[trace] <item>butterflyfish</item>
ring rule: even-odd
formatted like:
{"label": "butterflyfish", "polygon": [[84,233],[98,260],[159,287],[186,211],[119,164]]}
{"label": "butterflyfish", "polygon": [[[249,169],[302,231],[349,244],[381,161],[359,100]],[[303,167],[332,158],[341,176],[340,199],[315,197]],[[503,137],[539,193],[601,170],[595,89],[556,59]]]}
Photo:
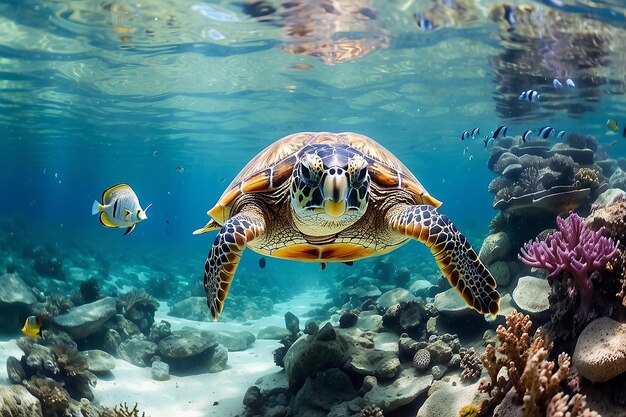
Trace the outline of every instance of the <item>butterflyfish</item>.
{"label": "butterflyfish", "polygon": [[27,318],[23,327],[21,330],[24,335],[30,338],[41,338],[43,330],[42,329],[42,322],[36,315],[32,315]]}
{"label": "butterflyfish", "polygon": [[134,229],[136,224],[147,219],[146,213],[152,204],[148,205],[145,210],[142,209],[137,196],[130,186],[122,183],[113,186],[104,191],[102,195],[102,204],[95,200],[92,207],[92,215],[100,213],[100,221],[103,226],[110,228],[126,228],[124,235],[131,233]]}

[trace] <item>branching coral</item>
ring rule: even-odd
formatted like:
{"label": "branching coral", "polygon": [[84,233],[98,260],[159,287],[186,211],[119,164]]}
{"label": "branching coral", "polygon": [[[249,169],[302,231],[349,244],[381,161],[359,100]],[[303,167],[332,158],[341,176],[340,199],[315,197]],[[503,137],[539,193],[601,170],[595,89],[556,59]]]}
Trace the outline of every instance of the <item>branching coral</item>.
{"label": "branching coral", "polygon": [[25,384],[28,391],[34,396],[40,400],[43,414],[46,417],[54,417],[62,415],[69,405],[69,394],[56,382],[49,378],[34,376]]}
{"label": "branching coral", "polygon": [[382,411],[378,406],[373,405],[369,405],[362,409],[361,413],[361,417],[384,417],[384,415]]}
{"label": "branching coral", "polygon": [[[122,405],[121,403],[119,406],[115,406],[114,410],[116,413],[117,417],[140,417],[137,403],[136,402],[133,408],[129,410],[127,404],[125,403]],[[142,411],[141,417],[145,417],[145,413],[143,412]]]}
{"label": "branching coral", "polygon": [[542,415],[542,411],[553,397],[560,392],[560,385],[568,376],[570,361],[569,355],[562,353],[558,356],[559,369],[553,373],[555,363],[547,360],[549,352],[546,348],[539,348],[529,359],[520,380],[526,391],[523,397],[524,407],[524,414],[529,417]]}
{"label": "branching coral", "polygon": [[567,220],[557,217],[558,231],[547,237],[545,241],[536,240],[525,245],[518,256],[520,260],[529,266],[545,269],[549,271],[548,279],[551,285],[560,274],[565,271],[570,272],[574,278],[573,282],[580,298],[580,306],[583,313],[589,312],[593,298],[593,285],[590,274],[594,271],[603,269],[607,263],[616,253],[617,247],[611,239],[603,236],[603,227],[595,232],[586,226],[582,218],[575,213],[571,212]]}
{"label": "branching coral", "polygon": [[51,348],[52,353],[55,355],[57,363],[67,376],[74,377],[78,375],[82,375],[86,373],[89,366],[88,361],[75,347],[62,343],[58,343]]}
{"label": "branching coral", "polygon": [[159,308],[160,304],[155,298],[151,296],[141,289],[133,289],[128,292],[119,296],[119,299],[122,303],[126,312],[138,307],[144,307],[150,310],[155,311]]}
{"label": "branching coral", "polygon": [[517,183],[523,190],[523,194],[532,193],[540,190],[542,186],[541,183],[538,169],[534,167],[528,167],[523,170]]}
{"label": "branching coral", "polygon": [[479,378],[482,370],[482,366],[480,358],[477,354],[474,348],[464,348],[464,347],[460,349],[459,353],[461,357],[460,367],[463,369],[461,376],[463,380]]}
{"label": "branching coral", "polygon": [[576,172],[574,176],[574,185],[580,188],[586,188],[597,189],[604,183],[604,179],[601,174],[597,171],[593,169],[589,168],[579,168]]}
{"label": "branching coral", "polygon": [[567,377],[569,366],[569,358],[566,354],[559,356],[559,370],[553,374],[554,363],[547,360],[552,346],[542,338],[540,332],[536,332],[532,339],[529,333],[532,325],[529,317],[514,311],[506,317],[507,327],[499,326],[496,333],[499,344],[497,351],[500,355],[496,357],[496,350],[492,345],[488,345],[485,351],[481,356],[481,360],[487,371],[489,380],[480,380],[479,390],[489,394],[489,399],[484,400],[480,407],[481,413],[486,413],[491,406],[500,402],[511,388],[515,390],[519,399],[524,401],[526,413],[526,417],[541,415],[531,410],[545,410],[548,402],[554,394],[560,391],[560,383]]}
{"label": "branching coral", "polygon": [[563,392],[560,392],[553,396],[548,405],[546,417],[600,417],[600,414],[587,408],[585,396],[580,394],[576,394],[570,399],[569,395],[564,394]]}
{"label": "branching coral", "polygon": [[129,410],[126,403],[118,405],[112,410],[108,408],[103,408],[100,417],[145,417],[145,413],[143,411],[140,416],[138,406],[136,403],[133,408]]}

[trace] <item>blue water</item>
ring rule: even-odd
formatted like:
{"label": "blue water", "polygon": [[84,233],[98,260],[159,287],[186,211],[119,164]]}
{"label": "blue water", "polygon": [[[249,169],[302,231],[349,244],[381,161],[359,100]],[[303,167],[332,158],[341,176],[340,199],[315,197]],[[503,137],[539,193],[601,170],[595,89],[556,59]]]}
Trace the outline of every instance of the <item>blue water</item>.
{"label": "blue water", "polygon": [[[355,27],[338,25],[330,38],[374,39],[372,53],[332,64],[311,55],[290,54],[285,47],[295,42],[282,27],[278,12],[266,20],[245,14],[240,3],[224,1],[218,3],[194,1],[123,3],[108,1],[26,1],[0,1],[0,208],[4,231],[18,240],[95,248],[121,267],[125,264],[184,264],[187,272],[199,276],[213,236],[191,236],[191,232],[208,222],[207,212],[246,162],[275,139],[299,131],[355,131],[374,138],[398,156],[432,194],[445,203],[442,209],[477,247],[488,232],[489,221],[496,213],[486,186],[494,176],[486,167],[488,151],[475,139],[464,156],[460,132],[479,126],[484,133],[506,123],[513,134],[544,125],[597,137],[615,159],[626,156],[626,139],[603,127],[609,116],[624,124],[624,8],[622,2],[595,2],[591,10],[583,1],[529,2],[543,11],[535,16],[535,30],[502,28],[488,18],[487,11],[495,2],[468,3],[476,18],[450,22],[431,32],[418,29],[412,14],[427,9],[428,2],[371,1],[366,4],[378,17]],[[122,181],[132,185],[144,207],[152,203],[148,221],[141,223],[131,235],[122,238],[122,230],[106,230],[90,212],[91,204],[108,187]],[[601,53],[575,37],[586,24],[601,38]],[[520,103],[516,96],[530,87],[548,93],[538,103]],[[318,275],[318,266],[272,261],[272,269],[297,268]],[[554,77],[574,79],[577,88],[553,91],[551,85]],[[429,255],[413,242],[399,252],[399,258],[417,251],[430,263]],[[258,255],[246,251],[242,267],[257,268]],[[324,20],[324,16],[313,14],[310,18]],[[567,26],[554,22],[565,18]]]}

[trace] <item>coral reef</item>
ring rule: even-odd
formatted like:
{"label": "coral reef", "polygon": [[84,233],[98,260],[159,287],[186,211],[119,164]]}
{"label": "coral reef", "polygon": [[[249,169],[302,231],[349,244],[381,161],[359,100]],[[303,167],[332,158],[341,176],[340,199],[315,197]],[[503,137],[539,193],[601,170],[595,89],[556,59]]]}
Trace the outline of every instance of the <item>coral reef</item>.
{"label": "coral reef", "polygon": [[586,226],[582,218],[575,213],[571,212],[567,219],[557,217],[558,231],[548,236],[545,241],[536,240],[525,245],[520,252],[519,259],[528,266],[540,268],[550,271],[548,278],[551,285],[565,271],[571,273],[573,278],[573,285],[572,292],[576,292],[579,296],[581,310],[585,313],[589,311],[593,300],[593,284],[590,273],[604,268],[609,260],[616,254],[617,247],[611,239],[603,236],[603,227],[595,232]]}
{"label": "coral reef", "polygon": [[384,417],[382,410],[378,407],[374,405],[369,405],[361,410],[361,417]]}
{"label": "coral reef", "polygon": [[123,307],[124,313],[124,317],[136,324],[144,335],[148,335],[150,328],[154,322],[154,315],[160,304],[155,298],[148,294],[142,289],[134,288],[128,292],[119,296],[118,298]]}
{"label": "coral reef", "polygon": [[501,402],[510,390],[514,389],[516,401],[523,402],[525,416],[531,417],[543,415],[553,397],[561,391],[561,385],[568,377],[570,361],[569,355],[562,353],[558,356],[558,368],[555,372],[555,362],[548,360],[552,348],[551,344],[544,339],[538,330],[531,339],[530,332],[532,325],[529,317],[514,311],[506,317],[507,327],[499,326],[496,333],[499,344],[497,349],[490,344],[481,356],[481,360],[488,374],[488,378],[480,381],[479,390],[489,394],[489,398],[482,401],[479,407],[481,414],[486,413],[492,406]]}
{"label": "coral reef", "polygon": [[462,370],[461,377],[462,379],[466,380],[478,378],[480,376],[482,369],[482,363],[479,356],[474,348],[468,348],[462,347],[459,352],[460,358],[461,356],[460,366]]}
{"label": "coral reef", "polygon": [[25,385],[25,386],[30,393],[38,399],[40,400],[44,417],[53,417],[62,416],[64,412],[68,407],[70,402],[70,397],[66,390],[57,382],[49,378],[34,375]]}
{"label": "coral reef", "polygon": [[563,392],[560,392],[553,396],[548,405],[546,417],[600,417],[600,414],[594,411],[589,410],[586,406],[586,397],[580,394],[575,394],[571,397]]}

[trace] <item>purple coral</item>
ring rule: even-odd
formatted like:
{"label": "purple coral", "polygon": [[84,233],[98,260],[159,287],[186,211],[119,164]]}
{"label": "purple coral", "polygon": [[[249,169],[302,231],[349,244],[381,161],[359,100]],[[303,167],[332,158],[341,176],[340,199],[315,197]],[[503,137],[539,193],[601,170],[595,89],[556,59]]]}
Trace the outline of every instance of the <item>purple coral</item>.
{"label": "purple coral", "polygon": [[522,262],[529,266],[549,270],[548,282],[552,285],[556,277],[564,271],[570,272],[574,279],[574,284],[580,296],[580,304],[582,311],[586,314],[590,309],[593,297],[593,285],[590,275],[592,271],[602,269],[617,251],[617,247],[613,240],[603,236],[604,226],[595,232],[588,228],[581,217],[571,211],[569,216],[565,219],[558,217],[556,219],[559,230],[549,235],[543,242],[538,240],[528,242],[522,249],[518,257]]}

